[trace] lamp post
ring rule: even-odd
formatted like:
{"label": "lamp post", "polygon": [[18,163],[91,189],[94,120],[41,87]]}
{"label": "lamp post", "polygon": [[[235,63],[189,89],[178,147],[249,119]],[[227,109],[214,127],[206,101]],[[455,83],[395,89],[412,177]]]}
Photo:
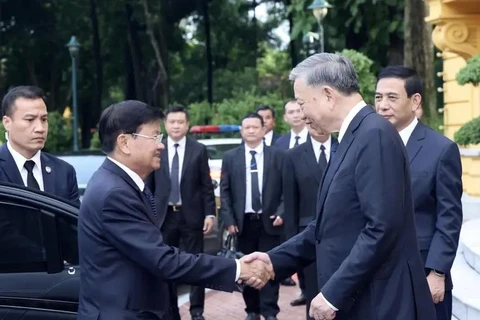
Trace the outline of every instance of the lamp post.
{"label": "lamp post", "polygon": [[327,1],[323,0],[313,0],[312,4],[307,9],[311,9],[318,23],[319,27],[320,50],[321,53],[325,52],[324,51],[324,33],[323,29],[322,20],[324,19],[328,12],[328,8],[332,7]]}
{"label": "lamp post", "polygon": [[72,61],[72,95],[73,117],[73,149],[75,152],[79,150],[78,141],[78,112],[77,89],[77,60],[80,48],[80,44],[75,36],[72,36],[69,41],[67,45]]}

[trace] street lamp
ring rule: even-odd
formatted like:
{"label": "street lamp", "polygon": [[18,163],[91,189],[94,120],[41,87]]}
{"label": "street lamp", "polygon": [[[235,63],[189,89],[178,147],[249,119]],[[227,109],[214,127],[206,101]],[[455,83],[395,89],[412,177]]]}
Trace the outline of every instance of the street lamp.
{"label": "street lamp", "polygon": [[324,19],[328,12],[328,8],[332,7],[327,1],[323,0],[313,0],[312,4],[307,8],[311,9],[318,23],[319,27],[320,48],[320,52],[324,52],[324,33],[323,29],[322,20]]}
{"label": "street lamp", "polygon": [[77,83],[77,60],[80,48],[80,44],[75,36],[72,36],[69,41],[67,45],[72,61],[72,94],[73,116],[73,137],[74,139],[73,144],[73,148],[75,152],[79,150],[78,141],[78,118]]}

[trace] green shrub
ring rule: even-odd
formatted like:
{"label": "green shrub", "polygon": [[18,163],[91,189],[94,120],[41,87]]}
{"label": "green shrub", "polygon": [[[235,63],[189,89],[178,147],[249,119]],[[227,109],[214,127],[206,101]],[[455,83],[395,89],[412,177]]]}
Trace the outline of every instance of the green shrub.
{"label": "green shrub", "polygon": [[480,117],[471,120],[461,127],[454,135],[454,140],[460,145],[464,146],[478,144],[480,143]]}
{"label": "green shrub", "polygon": [[365,101],[366,102],[372,104],[376,85],[376,78],[374,74],[371,70],[373,63],[373,61],[363,54],[354,50],[349,49],[345,49],[338,54],[343,55],[349,59],[352,63],[357,73],[358,77],[360,92]]}
{"label": "green shrub", "polygon": [[92,137],[90,141],[90,150],[96,150],[100,149],[101,145],[99,137],[98,130],[95,130],[92,135]]}
{"label": "green shrub", "polygon": [[459,70],[456,76],[456,80],[460,85],[464,85],[469,83],[477,86],[480,82],[480,55],[476,55],[468,60],[466,66]]}

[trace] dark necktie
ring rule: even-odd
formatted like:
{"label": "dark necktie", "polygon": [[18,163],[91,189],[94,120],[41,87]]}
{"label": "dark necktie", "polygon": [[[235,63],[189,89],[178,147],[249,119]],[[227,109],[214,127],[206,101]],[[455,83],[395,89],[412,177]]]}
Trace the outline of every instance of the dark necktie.
{"label": "dark necktie", "polygon": [[33,169],[35,165],[35,162],[31,160],[27,160],[24,165],[24,166],[27,171],[27,187],[34,189],[40,190],[39,184],[38,183],[33,174]]}
{"label": "dark necktie", "polygon": [[250,153],[252,155],[250,167],[251,173],[251,184],[252,204],[252,208],[257,214],[261,209],[261,198],[259,189],[258,178],[258,169],[256,160],[255,156],[257,151],[251,150]]}
{"label": "dark necktie", "polygon": [[175,149],[175,153],[173,159],[172,158],[171,171],[170,177],[171,183],[171,188],[169,197],[169,201],[172,205],[176,205],[179,203],[180,199],[180,195],[179,174],[179,163],[178,148],[179,144],[177,143],[175,144],[174,145]]}
{"label": "dark necktie", "polygon": [[299,145],[299,141],[300,137],[299,136],[295,136],[295,142],[293,147],[295,147]]}
{"label": "dark necktie", "polygon": [[322,172],[324,171],[327,165],[327,162],[325,150],[325,146],[323,145],[321,145],[320,148],[321,152],[319,157],[318,164]]}
{"label": "dark necktie", "polygon": [[144,195],[146,196],[150,203],[152,211],[155,217],[156,219],[157,217],[157,213],[156,206],[153,194],[151,192],[147,186],[145,186],[143,192]]}

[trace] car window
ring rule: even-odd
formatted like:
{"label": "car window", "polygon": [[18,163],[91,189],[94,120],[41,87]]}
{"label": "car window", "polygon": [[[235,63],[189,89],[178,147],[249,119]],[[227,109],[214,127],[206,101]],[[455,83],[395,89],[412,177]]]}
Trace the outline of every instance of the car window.
{"label": "car window", "polygon": [[208,154],[210,160],[222,160],[224,153],[228,151],[237,147],[238,147],[238,144],[220,144],[218,145],[208,145],[206,146]]}
{"label": "car window", "polygon": [[26,206],[15,205],[7,203],[0,203],[0,264],[17,264],[37,262],[46,262],[45,247],[45,239],[43,232],[41,218],[41,213],[38,209]]}
{"label": "car window", "polygon": [[88,155],[84,156],[65,156],[59,157],[63,160],[67,162],[73,166],[76,172],[77,180],[78,185],[86,186],[88,182],[92,176],[94,172],[98,170],[98,169],[102,164],[105,159],[105,156],[93,156]]}

